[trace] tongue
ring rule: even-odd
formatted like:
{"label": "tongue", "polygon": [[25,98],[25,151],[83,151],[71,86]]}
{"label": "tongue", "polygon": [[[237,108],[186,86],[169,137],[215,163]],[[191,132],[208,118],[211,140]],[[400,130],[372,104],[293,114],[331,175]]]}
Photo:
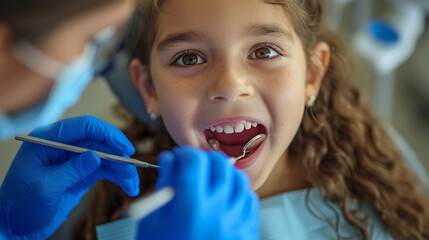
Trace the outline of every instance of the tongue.
{"label": "tongue", "polygon": [[245,145],[233,145],[235,146],[227,145],[222,145],[221,143],[220,149],[226,154],[231,157],[237,157],[242,155],[243,153],[243,146]]}

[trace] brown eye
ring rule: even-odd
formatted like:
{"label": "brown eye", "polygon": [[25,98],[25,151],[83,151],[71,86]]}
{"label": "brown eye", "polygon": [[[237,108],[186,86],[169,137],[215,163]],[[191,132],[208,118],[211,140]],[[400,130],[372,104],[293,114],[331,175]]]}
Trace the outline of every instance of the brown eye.
{"label": "brown eye", "polygon": [[255,52],[255,57],[259,59],[264,59],[269,58],[271,53],[270,49],[266,47],[261,47],[263,48],[256,49]]}
{"label": "brown eye", "polygon": [[190,54],[183,56],[182,61],[182,63],[185,65],[193,65],[197,64],[198,60],[198,56],[194,54]]}
{"label": "brown eye", "polygon": [[272,59],[280,55],[279,53],[273,45],[273,47],[264,45],[254,49],[248,57],[249,59],[262,60],[267,60]]}
{"label": "brown eye", "polygon": [[207,61],[198,53],[190,52],[187,51],[182,53],[181,54],[180,56],[176,58],[172,64],[178,66],[191,66],[203,64]]}

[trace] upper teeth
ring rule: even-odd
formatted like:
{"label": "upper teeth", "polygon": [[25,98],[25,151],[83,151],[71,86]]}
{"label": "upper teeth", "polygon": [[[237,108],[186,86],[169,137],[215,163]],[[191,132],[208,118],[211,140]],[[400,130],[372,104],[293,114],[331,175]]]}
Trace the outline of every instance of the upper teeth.
{"label": "upper teeth", "polygon": [[227,125],[221,126],[219,125],[210,127],[210,130],[213,132],[217,131],[216,132],[220,133],[224,132],[226,134],[239,133],[244,131],[244,129],[248,130],[249,129],[252,127],[255,127],[259,124],[255,122],[243,121],[241,121],[241,122],[233,126],[231,125]]}

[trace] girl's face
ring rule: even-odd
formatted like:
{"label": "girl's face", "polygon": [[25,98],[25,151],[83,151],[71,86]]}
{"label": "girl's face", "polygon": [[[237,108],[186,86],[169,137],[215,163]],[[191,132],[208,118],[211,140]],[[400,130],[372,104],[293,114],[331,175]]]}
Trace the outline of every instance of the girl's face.
{"label": "girl's face", "polygon": [[208,141],[217,140],[222,151],[231,156],[241,155],[244,144],[254,136],[260,133],[266,134],[267,138],[256,150],[237,162],[236,166],[244,171],[250,178],[253,189],[257,189],[265,182],[275,166],[282,166],[282,176],[287,182],[286,151],[300,124],[306,103],[311,95],[317,95],[319,84],[312,77],[311,71],[307,71],[306,57],[300,41],[282,7],[278,5],[267,4],[260,0],[205,0],[175,0],[166,2],[162,5],[157,21],[157,33],[151,50],[149,76],[148,69],[134,61],[132,65],[134,80],[143,96],[148,108],[156,114],[161,116],[170,134],[178,145],[190,145],[203,149],[212,149]]}

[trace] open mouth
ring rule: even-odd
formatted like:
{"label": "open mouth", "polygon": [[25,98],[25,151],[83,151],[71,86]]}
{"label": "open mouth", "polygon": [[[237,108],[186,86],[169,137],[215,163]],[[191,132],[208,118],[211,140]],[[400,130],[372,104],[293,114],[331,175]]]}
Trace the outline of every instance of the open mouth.
{"label": "open mouth", "polygon": [[[223,152],[227,155],[231,157],[237,157],[243,155],[243,147],[254,137],[259,134],[267,134],[267,129],[263,125],[256,122],[243,120],[236,123],[218,124],[210,127],[203,132],[208,145],[215,150],[219,150]],[[246,153],[246,155],[243,159],[251,156],[259,147]]]}

